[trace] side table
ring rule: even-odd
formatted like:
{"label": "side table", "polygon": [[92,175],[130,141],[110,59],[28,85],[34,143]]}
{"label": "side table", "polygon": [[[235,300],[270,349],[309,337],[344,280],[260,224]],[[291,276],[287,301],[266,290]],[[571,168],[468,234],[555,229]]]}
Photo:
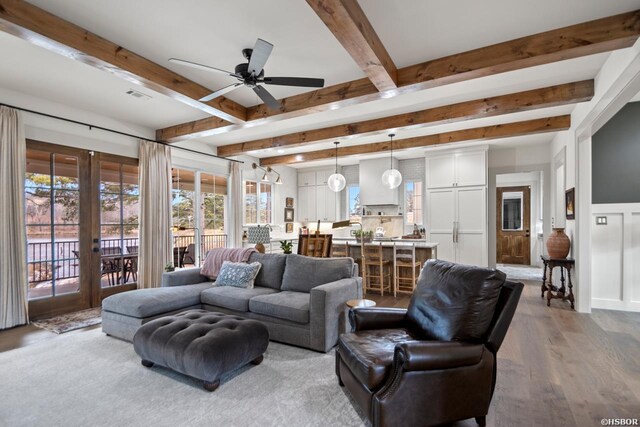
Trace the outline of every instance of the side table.
{"label": "side table", "polygon": [[346,304],[349,308],[361,308],[372,307],[376,306],[376,302],[372,300],[364,299],[353,299],[347,301]]}
{"label": "side table", "polygon": [[[541,291],[541,297],[544,298],[546,291],[547,306],[549,307],[552,299],[560,299],[564,301],[569,301],[572,309],[575,309],[574,304],[574,300],[575,300],[572,288],[571,271],[575,264],[575,260],[571,258],[560,259],[551,257],[544,255],[541,258],[544,264],[544,268]],[[561,284],[560,288],[553,285],[552,275],[554,267],[560,267],[561,279]],[[564,271],[566,268],[568,281],[568,292],[565,286],[565,278]],[[547,269],[549,269],[549,279],[547,282]]]}

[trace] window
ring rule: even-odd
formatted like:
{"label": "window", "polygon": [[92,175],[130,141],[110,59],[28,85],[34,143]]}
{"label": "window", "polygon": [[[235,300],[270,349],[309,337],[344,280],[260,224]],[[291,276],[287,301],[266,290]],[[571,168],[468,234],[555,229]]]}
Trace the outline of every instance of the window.
{"label": "window", "polygon": [[348,207],[348,215],[351,221],[360,221],[361,218],[362,208],[360,204],[360,189],[359,184],[351,184],[347,187]]}
{"label": "window", "polygon": [[420,181],[405,181],[405,225],[409,228],[413,229],[414,224],[419,225],[423,225],[423,183]]}
{"label": "window", "polygon": [[202,258],[210,249],[226,246],[226,237],[224,233],[225,213],[225,206],[227,194],[227,178],[207,173],[200,173],[200,229],[202,230],[200,254]]}
{"label": "window", "polygon": [[173,168],[172,171],[172,203],[173,225],[180,227],[191,228],[195,227],[195,212],[194,208],[195,190],[195,172],[187,170]]}
{"label": "window", "polygon": [[268,224],[272,222],[273,198],[273,193],[272,184],[246,180],[244,187],[244,224]]}

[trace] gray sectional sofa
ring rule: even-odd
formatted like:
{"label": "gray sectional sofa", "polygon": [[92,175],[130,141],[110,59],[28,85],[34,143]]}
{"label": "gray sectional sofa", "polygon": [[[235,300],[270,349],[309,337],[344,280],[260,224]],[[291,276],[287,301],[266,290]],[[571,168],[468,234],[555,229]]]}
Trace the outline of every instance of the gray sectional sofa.
{"label": "gray sectional sofa", "polygon": [[358,268],[351,258],[314,258],[293,254],[261,254],[256,252],[251,255],[249,262],[260,262],[262,266],[252,289],[214,286],[210,278],[200,275],[200,268],[191,268],[163,274],[162,287],[130,291],[110,296],[103,301],[102,328],[106,334],[130,341],[139,327],[150,320],[190,309],[199,308],[259,320],[267,326],[271,340],[282,342],[325,352],[336,345],[339,332],[344,323],[345,301],[362,296],[362,281],[358,274]]}

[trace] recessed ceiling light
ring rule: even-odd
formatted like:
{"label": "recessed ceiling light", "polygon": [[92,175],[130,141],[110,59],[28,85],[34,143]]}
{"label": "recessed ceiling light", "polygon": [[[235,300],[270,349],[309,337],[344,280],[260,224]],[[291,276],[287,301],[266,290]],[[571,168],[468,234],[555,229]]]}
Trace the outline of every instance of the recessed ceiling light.
{"label": "recessed ceiling light", "polygon": [[285,152],[285,150],[283,149],[278,149],[277,152],[281,154]]}

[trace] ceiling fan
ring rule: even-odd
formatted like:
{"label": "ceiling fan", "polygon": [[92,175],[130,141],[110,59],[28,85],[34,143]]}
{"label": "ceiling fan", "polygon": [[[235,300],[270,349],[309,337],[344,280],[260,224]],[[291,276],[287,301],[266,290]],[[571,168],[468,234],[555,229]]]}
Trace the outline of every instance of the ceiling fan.
{"label": "ceiling fan", "polygon": [[168,59],[170,62],[202,70],[225,74],[239,80],[239,83],[234,83],[216,91],[200,99],[204,103],[227,93],[243,85],[251,88],[268,107],[274,109],[280,109],[281,103],[272,96],[264,87],[258,84],[307,87],[314,87],[319,88],[324,86],[324,79],[296,77],[264,77],[264,67],[273,49],[273,45],[261,39],[257,39],[253,49],[243,49],[242,53],[248,62],[239,64],[235,67],[234,73],[217,68],[175,58]]}

